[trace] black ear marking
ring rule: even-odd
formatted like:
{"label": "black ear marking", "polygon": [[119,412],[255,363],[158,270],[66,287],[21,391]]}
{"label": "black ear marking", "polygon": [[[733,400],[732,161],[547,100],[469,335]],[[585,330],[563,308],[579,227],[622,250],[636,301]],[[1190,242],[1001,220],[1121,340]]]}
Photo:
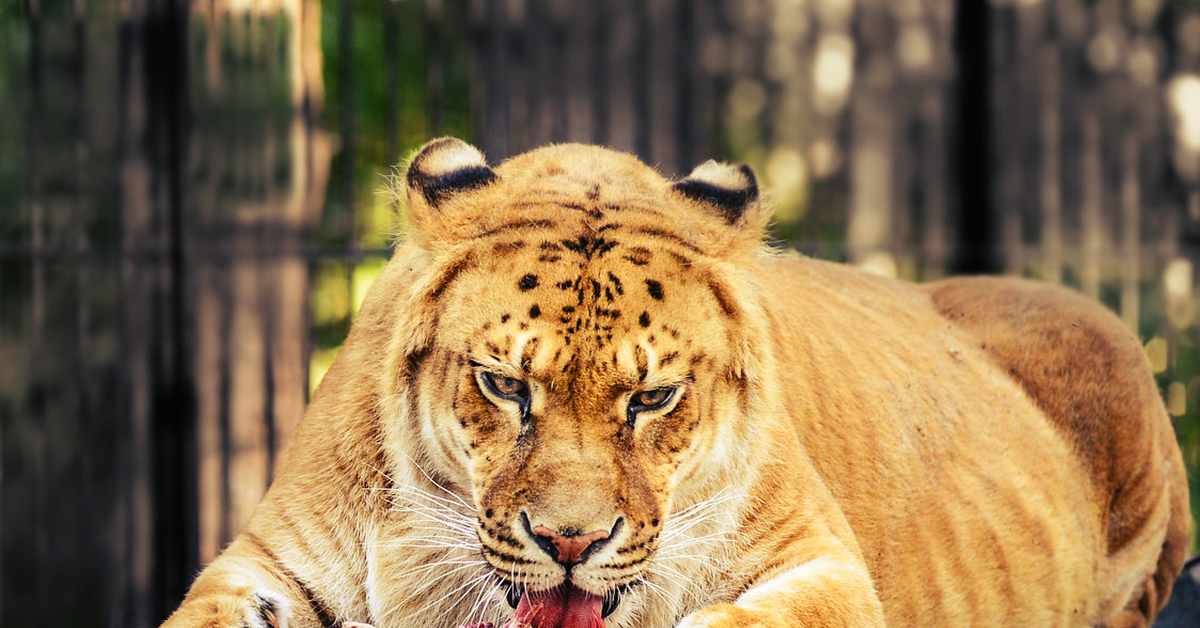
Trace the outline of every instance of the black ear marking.
{"label": "black ear marking", "polygon": [[758,199],[758,190],[757,181],[752,169],[747,164],[733,165],[709,161],[696,167],[688,177],[674,184],[673,188],[688,198],[717,208],[728,224],[734,224],[740,219],[750,205]]}
{"label": "black ear marking", "polygon": [[425,145],[410,161],[405,181],[410,189],[420,192],[430,207],[436,207],[454,194],[483,187],[499,179],[496,173],[489,167],[478,149],[456,138],[440,138]]}

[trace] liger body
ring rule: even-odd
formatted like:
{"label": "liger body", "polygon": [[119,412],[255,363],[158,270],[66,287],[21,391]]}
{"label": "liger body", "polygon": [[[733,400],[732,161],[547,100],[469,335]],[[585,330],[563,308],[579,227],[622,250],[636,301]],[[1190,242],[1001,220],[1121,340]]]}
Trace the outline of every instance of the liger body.
{"label": "liger body", "polygon": [[312,627],[364,621],[380,628],[442,628],[512,619],[515,607],[544,609],[534,628],[715,628],[823,626],[1144,626],[1162,608],[1191,534],[1185,475],[1173,432],[1136,338],[1099,305],[1061,289],[1007,279],[957,279],[920,287],[804,257],[772,254],[761,245],[768,216],[750,169],[709,162],[673,183],[626,154],[573,144],[539,149],[490,168],[473,147],[446,138],[430,143],[411,160],[404,182],[410,232],[367,298],[347,340],[280,462],[275,482],[245,530],[201,576],[167,627]]}

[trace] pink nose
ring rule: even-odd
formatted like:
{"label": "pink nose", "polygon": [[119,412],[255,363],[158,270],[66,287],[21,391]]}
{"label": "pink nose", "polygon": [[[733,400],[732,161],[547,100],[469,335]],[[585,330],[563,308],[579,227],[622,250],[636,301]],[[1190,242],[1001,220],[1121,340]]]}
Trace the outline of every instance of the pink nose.
{"label": "pink nose", "polygon": [[539,525],[531,529],[534,535],[547,539],[557,550],[556,560],[565,565],[570,566],[579,563],[584,552],[597,541],[609,538],[609,531],[599,530],[580,535],[562,535],[545,526]]}

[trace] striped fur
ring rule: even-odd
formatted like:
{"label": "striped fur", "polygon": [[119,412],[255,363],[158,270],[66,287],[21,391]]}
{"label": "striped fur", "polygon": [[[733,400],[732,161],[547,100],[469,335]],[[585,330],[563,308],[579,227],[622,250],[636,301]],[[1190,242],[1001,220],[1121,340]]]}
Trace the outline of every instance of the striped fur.
{"label": "striped fur", "polygon": [[[280,463],[276,481],[244,532],[198,579],[168,628],[267,626],[295,628],[367,621],[378,628],[443,628],[512,618],[506,587],[549,588],[569,577],[529,533],[537,525],[572,533],[610,532],[612,536],[569,573],[573,585],[599,595],[621,595],[607,628],[740,628],[753,626],[1145,626],[1164,603],[1190,537],[1186,487],[1179,450],[1136,339],[1099,306],[1062,290],[1007,280],[953,280],[920,288],[805,258],[770,255],[761,244],[768,216],[750,170],[708,162],[675,184],[629,156],[593,147],[555,146],[518,156],[492,169],[475,149],[447,138],[414,156],[404,181],[411,232],[378,281]],[[667,405],[635,413],[635,394],[672,389]],[[528,396],[508,398],[487,387],[486,376],[524,383]]]}

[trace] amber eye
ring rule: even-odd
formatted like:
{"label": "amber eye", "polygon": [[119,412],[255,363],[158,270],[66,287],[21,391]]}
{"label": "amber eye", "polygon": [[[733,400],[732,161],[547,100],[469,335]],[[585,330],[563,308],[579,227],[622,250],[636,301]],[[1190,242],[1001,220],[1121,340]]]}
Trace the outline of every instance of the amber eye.
{"label": "amber eye", "polygon": [[637,413],[658,410],[663,408],[674,398],[675,394],[678,389],[673,387],[665,387],[636,393],[630,398],[629,405],[629,409],[630,413]]}
{"label": "amber eye", "polygon": [[525,407],[529,399],[529,390],[527,384],[522,380],[486,371],[482,371],[480,379],[492,394],[503,399],[516,402]]}

